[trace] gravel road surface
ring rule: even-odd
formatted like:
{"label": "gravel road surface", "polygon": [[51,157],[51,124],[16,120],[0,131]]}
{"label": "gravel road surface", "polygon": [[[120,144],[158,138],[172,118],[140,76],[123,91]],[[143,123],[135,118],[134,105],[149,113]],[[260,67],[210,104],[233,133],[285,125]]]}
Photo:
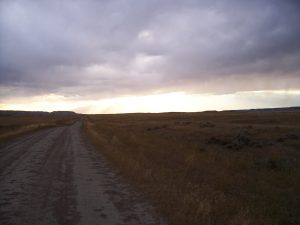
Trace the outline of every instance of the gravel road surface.
{"label": "gravel road surface", "polygon": [[146,225],[151,224],[156,225],[163,224],[162,220],[157,217],[150,206],[142,200],[141,195],[133,191],[120,175],[113,170],[101,155],[86,139],[82,130],[82,122],[79,121],[70,126],[53,128],[37,132],[0,147],[0,225],[77,225],[132,225],[141,224]]}

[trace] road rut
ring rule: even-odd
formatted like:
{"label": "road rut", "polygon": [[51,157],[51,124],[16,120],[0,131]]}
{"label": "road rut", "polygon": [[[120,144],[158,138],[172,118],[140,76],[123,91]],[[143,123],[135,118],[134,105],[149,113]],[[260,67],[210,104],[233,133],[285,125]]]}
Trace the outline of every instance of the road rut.
{"label": "road rut", "polygon": [[77,225],[125,225],[148,224],[156,225],[163,224],[162,220],[155,214],[151,206],[144,202],[139,194],[133,191],[120,175],[112,169],[103,157],[86,139],[82,131],[82,122],[79,121],[70,126],[53,128],[37,132],[16,141],[0,148],[0,224],[7,225]]}

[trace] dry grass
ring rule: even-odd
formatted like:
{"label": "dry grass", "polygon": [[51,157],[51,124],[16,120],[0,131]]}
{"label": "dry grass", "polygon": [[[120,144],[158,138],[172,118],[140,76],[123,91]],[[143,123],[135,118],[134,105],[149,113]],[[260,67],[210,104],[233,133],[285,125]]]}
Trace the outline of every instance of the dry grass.
{"label": "dry grass", "polygon": [[292,225],[300,224],[299,212],[300,192],[300,113],[234,112],[182,113],[146,114],[100,115],[89,115],[85,122],[85,129],[91,139],[108,158],[146,195],[171,224],[178,225],[214,224],[239,225],[268,225]]}
{"label": "dry grass", "polygon": [[0,142],[3,142],[17,137],[37,130],[49,127],[60,126],[67,125],[72,123],[77,119],[75,116],[65,117],[52,116],[48,115],[50,116],[0,116]]}

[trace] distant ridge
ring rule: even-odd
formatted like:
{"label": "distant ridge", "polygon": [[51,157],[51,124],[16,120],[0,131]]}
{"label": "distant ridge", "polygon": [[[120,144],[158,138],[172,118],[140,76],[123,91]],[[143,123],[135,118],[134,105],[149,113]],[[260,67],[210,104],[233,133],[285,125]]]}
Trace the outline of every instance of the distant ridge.
{"label": "distant ridge", "polygon": [[[9,110],[0,110],[0,116],[70,116],[81,115],[77,113],[72,111],[55,111],[51,112],[39,111],[29,111]],[[230,110],[224,110],[220,111],[212,110],[202,111],[207,113],[228,112],[300,112],[300,106],[295,106],[293,107],[287,107],[267,108],[260,108],[250,109]],[[177,113],[175,112],[167,112],[170,113]]]}
{"label": "distant ridge", "polygon": [[72,111],[54,111],[49,114],[59,116],[65,116],[76,115],[78,114]]}
{"label": "distant ridge", "polygon": [[50,115],[57,116],[66,116],[77,115],[77,113],[70,111],[55,111],[51,112],[37,111],[27,111],[9,110],[0,110],[0,116],[52,116]]}
{"label": "distant ridge", "polygon": [[256,112],[300,112],[300,106],[297,106],[293,107],[288,107],[272,108],[264,108],[250,109],[234,110],[224,110],[227,111],[245,111],[250,112],[248,111],[253,112],[251,111]]}

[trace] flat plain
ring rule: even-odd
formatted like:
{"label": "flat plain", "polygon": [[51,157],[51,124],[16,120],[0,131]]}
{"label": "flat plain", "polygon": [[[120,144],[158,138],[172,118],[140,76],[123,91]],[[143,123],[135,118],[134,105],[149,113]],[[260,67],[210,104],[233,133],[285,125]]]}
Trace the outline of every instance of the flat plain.
{"label": "flat plain", "polygon": [[45,116],[35,116],[1,117],[0,142],[0,223],[9,225],[38,224],[80,224],[84,225],[101,224],[111,225],[120,224],[149,224],[192,225],[196,224],[217,225],[221,224],[232,225],[293,225],[300,224],[299,210],[300,192],[300,112],[274,112],[240,111],[211,112],[196,113],[119,114],[111,115],[82,115],[61,117]]}
{"label": "flat plain", "polygon": [[98,115],[89,115],[85,122],[85,128],[90,138],[98,148],[135,186],[139,188],[165,217],[170,224],[179,225],[203,224],[210,225],[214,224],[259,225],[276,224],[281,225],[290,224],[300,224],[300,213],[299,209],[300,193],[300,112],[267,112],[245,111],[229,111],[227,112],[176,113],[146,114]]}
{"label": "flat plain", "polygon": [[66,116],[55,116],[49,115],[45,116],[37,115],[29,115],[31,116],[26,115],[22,116],[4,115],[0,115],[0,143],[13,139],[32,132],[46,128],[53,127],[68,125],[73,123],[77,118],[78,120],[78,115]]}

